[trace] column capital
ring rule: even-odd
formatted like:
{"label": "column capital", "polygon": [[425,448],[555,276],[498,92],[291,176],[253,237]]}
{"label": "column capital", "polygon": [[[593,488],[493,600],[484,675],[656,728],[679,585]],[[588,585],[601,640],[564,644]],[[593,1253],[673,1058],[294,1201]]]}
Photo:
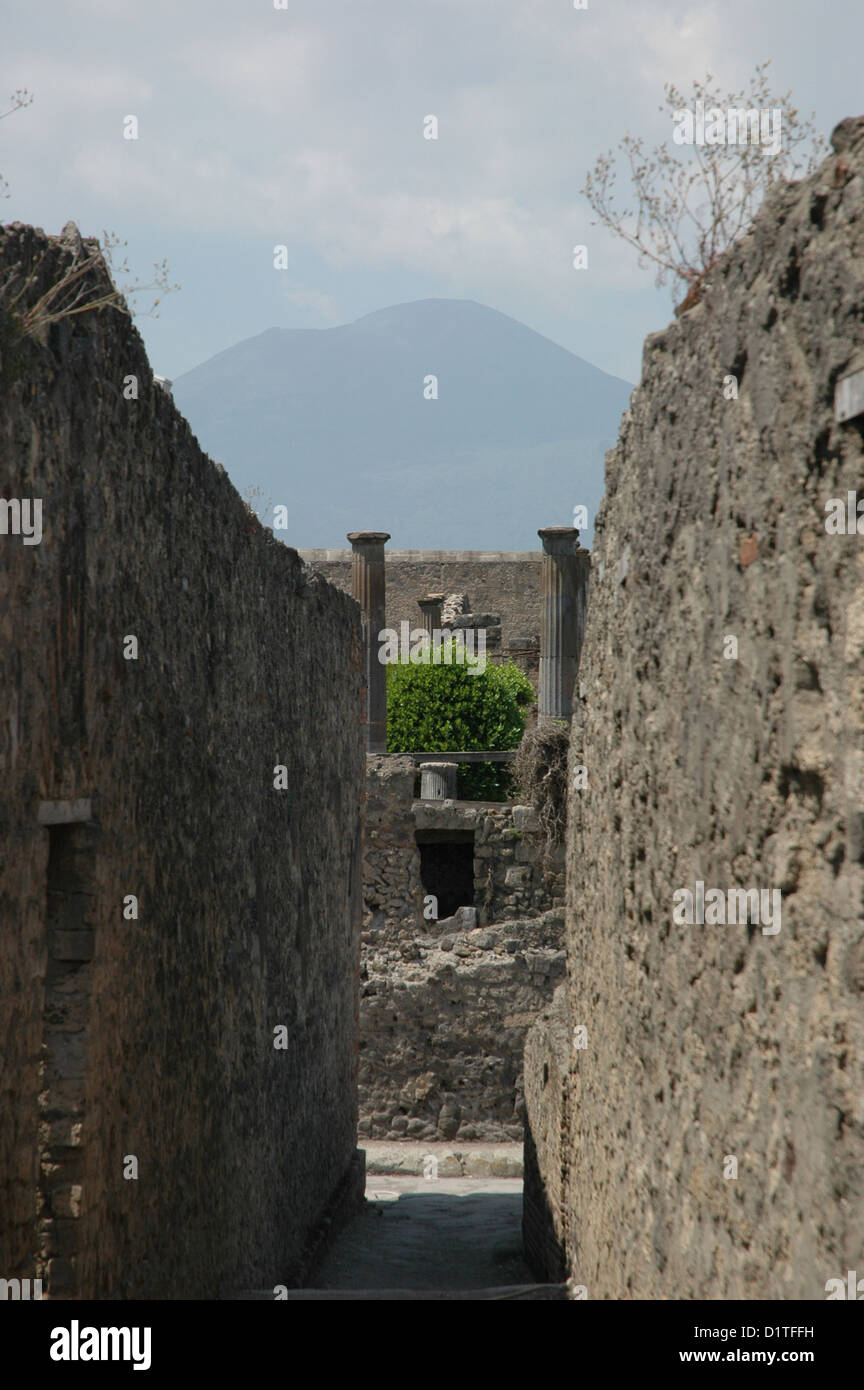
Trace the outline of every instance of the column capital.
{"label": "column capital", "polygon": [[364,545],[381,544],[386,543],[391,537],[390,533],[371,531],[359,531],[361,532],[347,533],[347,538],[352,544],[352,546]]}
{"label": "column capital", "polygon": [[577,528],[570,526],[552,526],[538,529],[538,535],[541,539],[544,551],[548,554],[573,554],[580,534]]}

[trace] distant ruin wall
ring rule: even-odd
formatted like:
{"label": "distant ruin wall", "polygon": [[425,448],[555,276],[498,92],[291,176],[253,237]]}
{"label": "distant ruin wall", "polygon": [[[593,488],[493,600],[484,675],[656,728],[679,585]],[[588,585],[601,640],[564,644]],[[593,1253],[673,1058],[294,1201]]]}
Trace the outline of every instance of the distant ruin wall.
{"label": "distant ruin wall", "polygon": [[420,854],[417,846],[412,808],[418,772],[413,757],[393,755],[371,756],[367,757],[366,808],[363,863],[364,935],[369,932],[377,933],[383,928],[395,928],[398,935],[403,921],[412,935],[423,920],[423,890],[420,878]]}
{"label": "distant ruin wall", "polygon": [[[428,551],[386,550],[387,625],[398,628],[400,621],[409,621],[412,627],[423,626],[417,599],[428,593],[466,593],[473,612],[500,614],[502,622],[502,645],[507,649],[514,641],[533,639],[539,644],[541,599],[540,582],[541,553],[538,542],[538,552]],[[311,566],[344,591],[351,592],[351,550],[301,550],[297,553]]]}
{"label": "distant ruin wall", "polygon": [[[587,635],[580,674],[583,705],[573,725],[572,763],[588,767],[588,786],[570,794],[568,861],[569,1026],[587,1029],[585,1046],[543,1044],[539,1023],[529,1043],[526,1095],[532,1133],[545,1135],[557,1099],[543,1100],[542,1067],[569,1071],[568,1221],[557,1218],[572,1273],[591,1298],[824,1299],[826,1282],[861,1266],[864,1224],[864,535],[854,533],[855,505],[864,501],[864,414],[838,420],[834,395],[841,378],[864,367],[864,119],[838,127],[831,155],[812,178],[775,188],[751,232],[711,271],[700,303],[645,343],[642,379],[607,464],[605,503],[598,518]],[[757,889],[781,892],[780,932],[767,923],[689,925],[673,920],[675,892]],[[826,531],[834,498],[844,519],[852,493],[852,535]],[[548,1191],[561,1192],[561,1173],[546,1172]]]}
{"label": "distant ruin wall", "polygon": [[426,929],[424,903],[427,892],[421,881],[421,859],[417,836],[428,832],[445,841],[451,832],[474,842],[473,896],[459,906],[476,906],[478,923],[483,925],[512,918],[530,917],[564,904],[564,847],[548,848],[533,807],[502,803],[431,800],[415,800],[414,791],[420,775],[411,755],[372,755],[367,758],[366,818],[363,868],[364,930],[394,939]]}
{"label": "distant ruin wall", "polygon": [[[413,799],[417,772],[412,756],[386,755],[367,758],[366,833],[364,851],[364,918],[361,954],[359,1069],[360,1134],[373,1138],[496,1140],[522,1138],[522,1047],[527,1028],[563,975],[563,855],[547,856],[533,807]],[[474,886],[453,918],[426,918],[417,835],[473,842]]]}
{"label": "distant ruin wall", "polygon": [[[204,456],[168,396],[154,383],[139,335],[116,311],[67,318],[34,342],[0,310],[0,450],[3,499],[42,499],[44,534],[31,546],[18,534],[0,534],[0,1193],[0,1277],[42,1275],[54,1296],[214,1299],[225,1288],[269,1287],[299,1278],[322,1214],[343,1182],[356,1183],[356,982],[359,952],[361,808],[364,791],[360,618],[357,604],[308,572],[296,555],[259,528],[221,469]],[[71,262],[76,237],[58,241],[17,225],[0,232],[0,276],[45,254],[29,302]],[[286,789],[273,787],[276,765],[287,767]],[[275,1030],[284,1024],[286,1047],[275,1049]]]}

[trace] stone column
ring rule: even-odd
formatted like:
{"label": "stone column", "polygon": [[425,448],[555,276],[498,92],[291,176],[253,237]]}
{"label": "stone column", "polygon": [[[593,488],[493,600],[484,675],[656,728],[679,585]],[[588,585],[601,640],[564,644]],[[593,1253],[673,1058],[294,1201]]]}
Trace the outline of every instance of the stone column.
{"label": "stone column", "polygon": [[424,631],[431,636],[435,629],[441,629],[441,610],[445,594],[429,594],[424,597],[418,598],[418,604],[422,613]]}
{"label": "stone column", "polygon": [[379,661],[380,635],[386,624],[385,607],[386,586],[384,546],[391,534],[382,532],[357,532],[347,536],[352,545],[352,596],[361,604],[365,659],[367,700],[366,707],[366,745],[368,753],[386,753],[386,667]]}
{"label": "stone column", "polygon": [[457,797],[457,786],[458,764],[446,762],[434,762],[420,764],[421,778],[421,799],[437,800]]}
{"label": "stone column", "polygon": [[582,636],[584,604],[580,603],[580,576],[583,570],[578,558],[578,530],[570,526],[543,527],[538,532],[543,544],[541,591],[541,624],[538,722],[569,719],[572,714],[572,702]]}

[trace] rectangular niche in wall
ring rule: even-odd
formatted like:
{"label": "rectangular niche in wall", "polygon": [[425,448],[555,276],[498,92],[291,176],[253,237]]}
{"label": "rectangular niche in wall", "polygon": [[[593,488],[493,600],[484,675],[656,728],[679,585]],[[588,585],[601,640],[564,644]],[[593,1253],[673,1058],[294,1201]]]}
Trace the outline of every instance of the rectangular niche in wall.
{"label": "rectangular niche in wall", "polygon": [[40,1179],[38,1201],[41,1252],[37,1267],[38,1276],[46,1278],[51,1298],[75,1297],[78,1279],[79,1228],[85,1199],[86,1075],[97,898],[96,863],[100,830],[91,819],[91,803],[83,801],[41,803],[39,819],[49,832],[46,915],[47,955],[40,1096]]}
{"label": "rectangular niche in wall", "polygon": [[416,831],[416,839],[420,854],[420,873],[424,895],[433,894],[438,900],[438,918],[442,919],[453,915],[459,907],[474,906],[474,831],[444,829]]}

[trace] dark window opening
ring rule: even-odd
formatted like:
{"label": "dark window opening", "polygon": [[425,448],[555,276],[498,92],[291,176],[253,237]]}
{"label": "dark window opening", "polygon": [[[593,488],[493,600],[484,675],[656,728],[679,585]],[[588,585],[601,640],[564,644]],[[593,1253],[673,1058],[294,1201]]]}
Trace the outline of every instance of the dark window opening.
{"label": "dark window opening", "polygon": [[434,895],[438,901],[438,919],[451,917],[459,907],[474,906],[474,832],[447,831],[442,832],[418,832],[417,839],[420,855],[420,873],[424,895]]}

